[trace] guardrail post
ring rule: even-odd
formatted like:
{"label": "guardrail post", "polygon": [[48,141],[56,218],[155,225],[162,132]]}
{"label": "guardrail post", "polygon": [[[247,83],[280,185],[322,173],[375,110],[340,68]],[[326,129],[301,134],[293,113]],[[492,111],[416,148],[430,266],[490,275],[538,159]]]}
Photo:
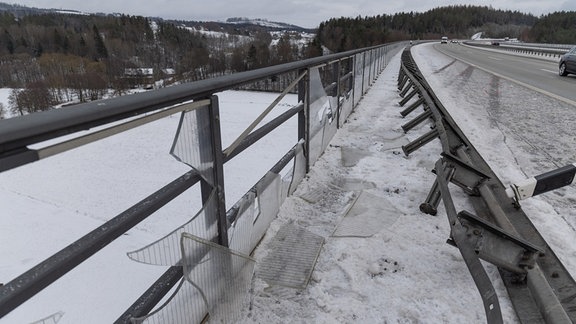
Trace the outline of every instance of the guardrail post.
{"label": "guardrail post", "polygon": [[420,211],[427,214],[434,216],[437,214],[437,209],[439,204],[441,200],[441,196],[439,188],[437,178],[435,180],[432,187],[426,199],[419,207]]}
{"label": "guardrail post", "polygon": [[425,102],[424,98],[420,97],[418,100],[405,109],[400,113],[402,117],[405,117],[421,105],[425,103]]}
{"label": "guardrail post", "polygon": [[435,128],[406,145],[402,146],[402,149],[406,156],[408,156],[413,152],[431,141],[437,138],[438,138],[439,134],[437,128]]}
{"label": "guardrail post", "polygon": [[425,111],[410,121],[403,125],[401,127],[405,133],[406,133],[413,128],[423,122],[429,118],[431,118],[433,114],[431,110],[430,109],[426,109]]}

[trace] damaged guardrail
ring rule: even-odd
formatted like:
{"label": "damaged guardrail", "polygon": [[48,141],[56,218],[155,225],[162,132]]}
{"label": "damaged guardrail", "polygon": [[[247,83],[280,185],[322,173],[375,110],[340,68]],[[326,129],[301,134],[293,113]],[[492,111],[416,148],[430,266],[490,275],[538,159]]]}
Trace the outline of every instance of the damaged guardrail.
{"label": "damaged guardrail", "polygon": [[[442,147],[441,157],[437,162],[434,170],[436,178],[427,197],[419,208],[425,213],[436,216],[439,203],[443,201],[451,230],[448,242],[459,249],[482,298],[488,323],[503,323],[497,293],[479,259],[489,262],[497,266],[519,319],[523,323],[572,323],[576,318],[576,283],[528,218],[506,191],[505,187],[470,142],[436,97],[417,67],[410,53],[410,48],[403,52],[398,79],[398,89],[402,98],[400,106],[410,105],[400,113],[404,118],[421,107],[423,111],[418,116],[401,126],[406,133],[424,121],[432,121],[431,130],[404,146],[403,150],[406,156],[439,137]],[[457,212],[449,187],[450,183],[459,187],[466,193],[475,213],[464,210]],[[568,182],[566,173],[573,173],[570,167],[542,179],[560,179],[560,183]],[[516,185],[516,191],[523,190],[523,185]],[[546,185],[547,190],[553,186]],[[544,181],[547,185],[552,181]]]}

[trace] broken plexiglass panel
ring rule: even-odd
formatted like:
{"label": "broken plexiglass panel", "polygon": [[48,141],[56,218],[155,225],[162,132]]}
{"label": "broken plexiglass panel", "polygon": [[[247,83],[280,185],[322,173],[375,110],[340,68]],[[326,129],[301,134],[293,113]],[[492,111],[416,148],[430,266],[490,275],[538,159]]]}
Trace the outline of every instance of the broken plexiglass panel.
{"label": "broken plexiglass panel", "polygon": [[255,247],[265,233],[271,223],[276,217],[280,208],[281,188],[282,181],[281,180],[280,175],[272,172],[268,172],[263,179],[258,182],[256,186],[256,197],[258,201],[258,210],[253,224],[252,245]]}
{"label": "broken plexiglass panel", "polygon": [[181,234],[185,232],[209,239],[216,237],[218,233],[216,216],[217,200],[216,190],[213,190],[208,200],[200,211],[188,222],[164,237],[138,250],[127,253],[129,258],[138,262],[149,264],[171,266],[180,264],[181,258],[181,253],[180,244]]}
{"label": "broken plexiglass panel", "polygon": [[255,214],[255,192],[248,192],[237,204],[238,208],[238,212],[235,220],[228,231],[229,243],[229,248],[244,254],[250,254],[254,247],[252,244],[252,231]]}
{"label": "broken plexiglass panel", "polygon": [[63,316],[64,314],[65,313],[61,311],[47,317],[40,320],[34,322],[29,324],[57,324]]}
{"label": "broken plexiglass panel", "polygon": [[360,100],[363,95],[363,74],[364,54],[356,54],[354,60],[355,69],[354,70],[354,106],[356,106]]}
{"label": "broken plexiglass panel", "polygon": [[212,136],[210,126],[209,106],[204,106],[191,111],[182,112],[176,135],[170,152],[177,160],[186,164],[198,171],[205,181],[214,186],[213,171],[214,158],[212,147]]}
{"label": "broken plexiglass panel", "polygon": [[131,322],[135,324],[166,324],[164,323],[178,324],[201,323],[208,313],[208,309],[201,293],[198,289],[183,278],[175,289],[174,293],[157,309],[145,316],[136,318],[131,318]]}
{"label": "broken plexiglass panel", "polygon": [[309,136],[310,137],[309,144],[310,151],[309,160],[311,165],[313,165],[323,151],[325,142],[324,138],[326,125],[335,124],[334,119],[335,118],[331,103],[326,93],[322,84],[318,68],[310,69],[310,83],[309,87],[310,95],[310,117],[309,121],[310,125]]}
{"label": "broken plexiglass panel", "polygon": [[303,142],[304,141],[300,141],[295,147],[295,151],[294,164],[291,177],[290,186],[288,192],[288,196],[292,195],[298,186],[304,178],[306,174],[306,159],[304,155]]}
{"label": "broken plexiglass panel", "polygon": [[[249,256],[187,233],[183,233],[181,240],[182,255],[184,260],[184,278],[201,292],[202,298],[207,306],[210,317],[209,321],[215,323],[233,323],[238,317],[240,313],[249,301],[248,294],[253,278],[255,260]],[[197,262],[199,252],[205,256]]]}

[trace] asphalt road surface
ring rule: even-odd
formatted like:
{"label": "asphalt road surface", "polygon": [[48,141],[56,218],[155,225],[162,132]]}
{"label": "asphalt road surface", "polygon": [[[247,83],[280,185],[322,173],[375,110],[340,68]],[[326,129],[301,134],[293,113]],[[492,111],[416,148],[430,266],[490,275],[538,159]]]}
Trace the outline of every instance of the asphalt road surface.
{"label": "asphalt road surface", "polygon": [[516,55],[509,52],[498,51],[497,49],[487,49],[468,46],[461,44],[434,44],[434,48],[446,55],[470,65],[527,87],[572,105],[576,106],[576,75],[570,75],[566,77],[560,77],[558,74],[558,58],[541,58]]}

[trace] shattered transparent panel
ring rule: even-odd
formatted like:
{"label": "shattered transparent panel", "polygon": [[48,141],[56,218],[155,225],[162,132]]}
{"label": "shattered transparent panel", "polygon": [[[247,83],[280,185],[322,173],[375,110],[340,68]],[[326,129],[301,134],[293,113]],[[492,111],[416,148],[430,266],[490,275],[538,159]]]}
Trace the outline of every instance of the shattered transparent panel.
{"label": "shattered transparent panel", "polygon": [[279,174],[268,172],[263,179],[256,184],[256,194],[258,201],[259,210],[257,212],[256,218],[253,225],[252,246],[255,247],[267,230],[272,221],[276,218],[280,207],[281,197],[281,186],[282,182]]}
{"label": "shattered transparent panel", "polygon": [[[213,323],[234,323],[243,308],[248,304],[249,290],[252,282],[255,260],[246,255],[187,233],[183,233],[181,242],[183,258],[187,261],[184,264],[184,276],[188,282],[197,287],[201,292],[210,316],[209,321]],[[205,253],[200,262],[198,252]]]}
{"label": "shattered transparent panel", "polygon": [[288,196],[291,185],[293,179],[291,174],[286,174],[281,180],[281,190],[280,201],[280,205],[282,205]]}
{"label": "shattered transparent panel", "polygon": [[309,135],[310,139],[309,143],[310,151],[310,163],[313,165],[323,151],[324,147],[325,126],[333,123],[334,118],[335,118],[329,98],[326,93],[322,84],[318,68],[310,69],[310,117],[309,121],[310,125]]}
{"label": "shattered transparent panel", "polygon": [[209,184],[214,185],[212,166],[214,160],[212,146],[212,137],[210,127],[209,107],[205,106],[191,111],[182,112],[178,128],[170,153],[174,157],[179,161],[184,163],[190,166],[199,172],[199,173]]}
{"label": "shattered transparent panel", "polygon": [[138,250],[127,253],[129,258],[138,262],[149,264],[171,266],[180,264],[181,257],[180,240],[181,234],[185,232],[209,239],[211,239],[218,234],[216,215],[217,198],[216,191],[213,190],[208,200],[201,210],[188,222],[164,237]]}
{"label": "shattered transparent panel", "polygon": [[374,195],[365,191],[361,191],[357,197],[347,210],[345,216],[337,227],[332,236],[337,237],[370,237],[384,229],[393,225],[399,219],[401,212],[397,209],[386,198]]}
{"label": "shattered transparent panel", "polygon": [[351,91],[347,93],[341,98],[340,108],[341,106],[340,119],[340,126],[343,126],[345,122],[352,112],[353,108],[353,98],[352,91]]}
{"label": "shattered transparent panel", "polygon": [[238,213],[236,219],[229,229],[229,248],[244,254],[250,254],[253,248],[252,243],[252,230],[254,221],[255,207],[255,193],[250,192],[242,198],[237,205],[238,207]]}
{"label": "shattered transparent panel", "polygon": [[292,195],[293,193],[304,178],[306,174],[306,159],[304,155],[303,142],[300,142],[296,145],[295,150],[294,165],[288,195]]}
{"label": "shattered transparent panel", "polygon": [[[338,128],[335,115],[329,115],[325,117],[325,123],[323,131],[322,144],[322,152],[326,151],[325,150],[336,133]],[[337,106],[337,97],[328,97],[329,101],[330,107],[334,107],[334,109],[330,108],[329,113],[332,114],[335,110]]]}
{"label": "shattered transparent panel", "polygon": [[363,89],[366,90],[368,89],[371,83],[370,77],[372,76],[372,62],[373,54],[370,52],[365,52],[364,59],[365,57],[364,66],[363,65],[364,70]]}
{"label": "shattered transparent panel", "polygon": [[354,63],[355,67],[354,70],[354,103],[353,107],[357,105],[363,95],[363,86],[362,82],[363,78],[363,70],[364,54],[356,54],[354,59]]}
{"label": "shattered transparent panel", "polygon": [[65,313],[61,311],[47,317],[37,321],[30,323],[31,324],[57,324],[63,316],[64,314]]}
{"label": "shattered transparent panel", "polygon": [[166,324],[164,323],[178,324],[201,323],[206,316],[208,311],[205,301],[200,291],[186,280],[182,280],[172,296],[163,304],[160,307],[144,317],[132,318],[131,322],[135,324],[145,323],[148,324]]}
{"label": "shattered transparent panel", "polygon": [[271,285],[277,285],[299,289],[303,289],[307,286],[324,241],[324,238],[294,224],[285,224],[278,232],[270,244],[271,252],[258,264],[257,276]]}

